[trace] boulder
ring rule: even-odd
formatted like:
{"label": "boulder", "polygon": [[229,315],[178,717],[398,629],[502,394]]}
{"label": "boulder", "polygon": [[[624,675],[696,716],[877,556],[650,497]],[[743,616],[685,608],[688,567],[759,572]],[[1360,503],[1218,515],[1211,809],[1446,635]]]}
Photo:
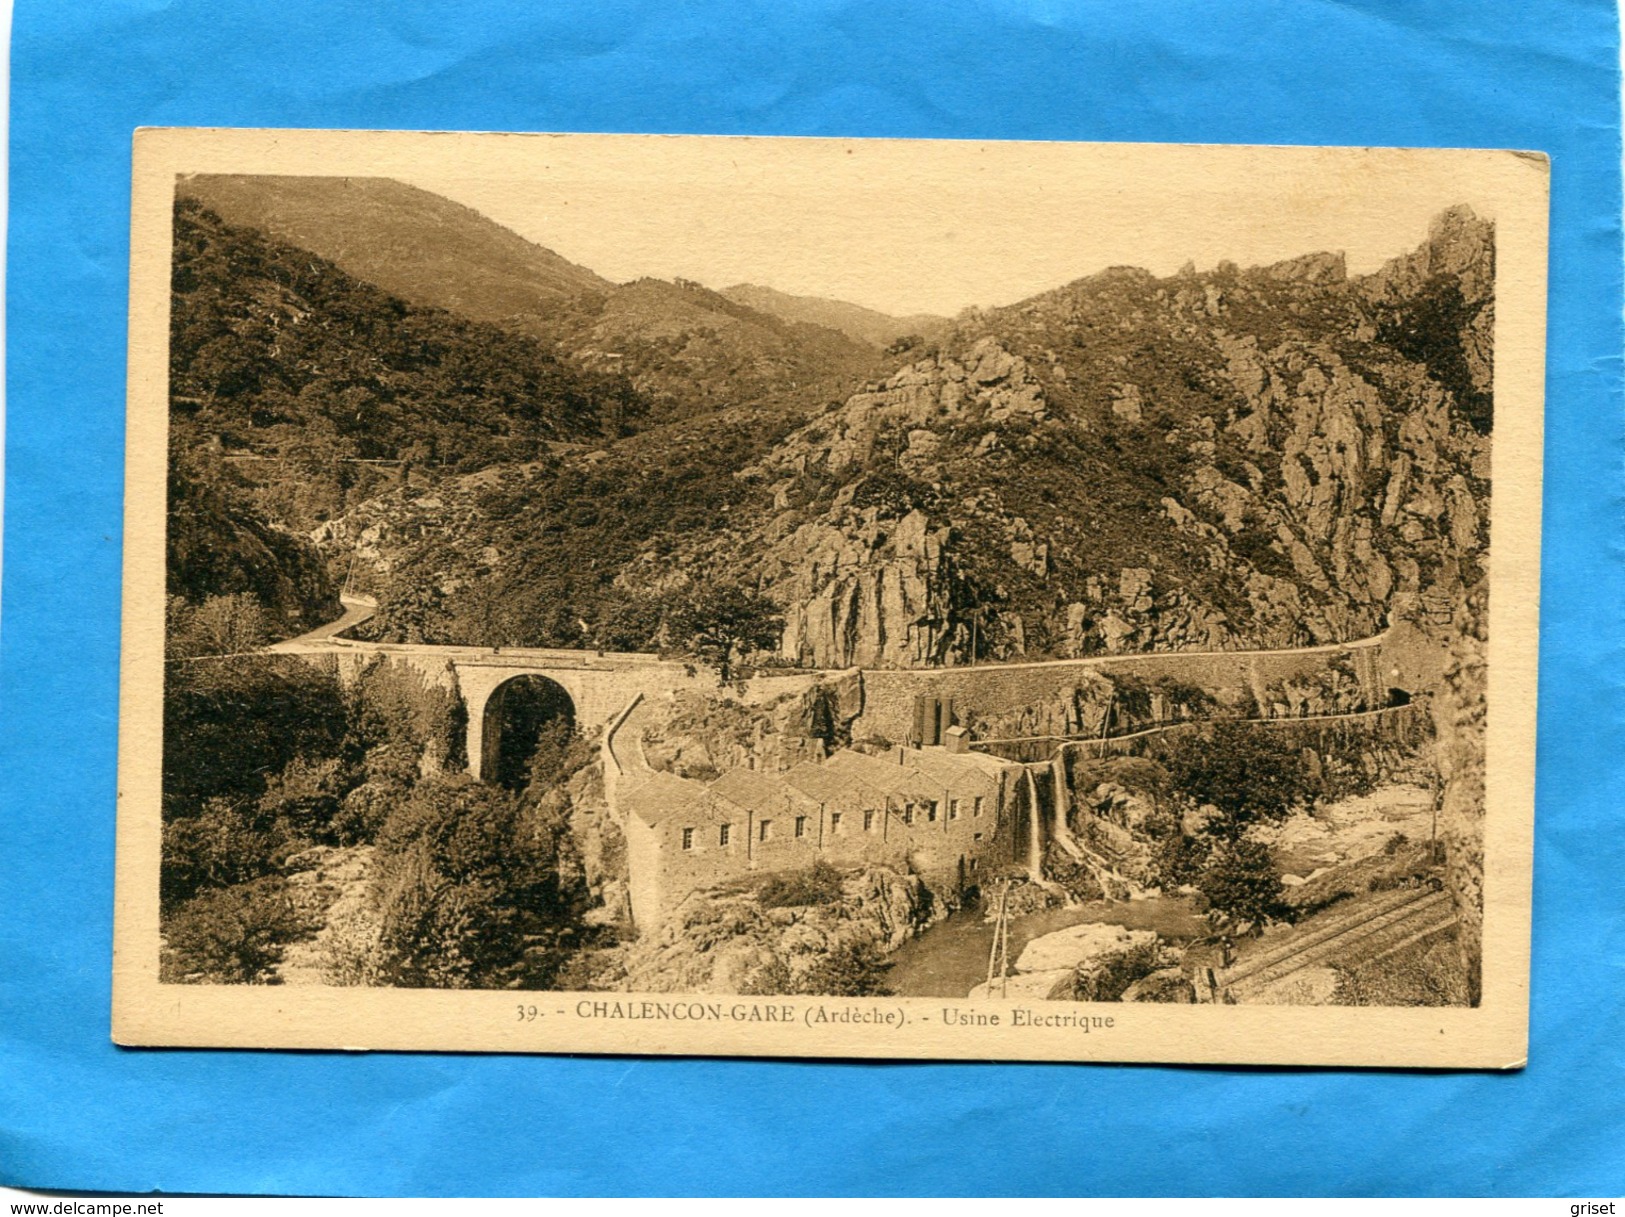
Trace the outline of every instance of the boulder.
{"label": "boulder", "polygon": [[1158,937],[1154,931],[1132,930],[1116,925],[1085,923],[1034,939],[1026,945],[1016,964],[1017,972],[1037,973],[1062,969],[1074,970],[1103,956],[1118,954],[1133,948],[1157,943]]}
{"label": "boulder", "polygon": [[1192,983],[1179,967],[1171,967],[1157,970],[1134,982],[1123,993],[1120,1000],[1124,1002],[1142,1002],[1184,1004],[1192,1004],[1196,1000]]}

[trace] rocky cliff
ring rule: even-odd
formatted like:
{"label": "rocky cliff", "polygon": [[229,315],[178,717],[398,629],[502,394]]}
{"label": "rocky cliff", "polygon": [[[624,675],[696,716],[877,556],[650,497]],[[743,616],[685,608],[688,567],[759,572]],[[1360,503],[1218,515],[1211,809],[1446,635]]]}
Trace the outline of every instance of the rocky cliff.
{"label": "rocky cliff", "polygon": [[1487,541],[1492,370],[1493,228],[1463,208],[1442,214],[1420,246],[1372,275],[1350,279],[1339,255],[1316,254],[1246,271],[1229,264],[1163,278],[1119,267],[1004,309],[964,313],[935,345],[915,345],[811,418],[737,408],[587,451],[555,451],[551,465],[478,485],[437,487],[435,519],[404,507],[358,512],[390,532],[378,560],[403,573],[383,592],[379,632],[459,641],[499,603],[503,643],[654,648],[669,642],[668,618],[693,584],[722,576],[769,600],[781,619],[777,659],[802,666],[897,668],[1143,651],[1284,648],[1366,637],[1397,621],[1444,623],[1480,571]]}
{"label": "rocky cliff", "polygon": [[1462,208],[1439,217],[1422,247],[1363,280],[1347,280],[1340,257],[1317,254],[1249,272],[1231,266],[1159,280],[1141,271],[1114,270],[1010,308],[963,317],[950,337],[791,434],[737,477],[759,490],[763,505],[748,527],[705,543],[706,558],[746,572],[785,612],[781,654],[803,665],[904,667],[990,658],[1324,643],[1372,634],[1394,617],[1447,617],[1478,569],[1487,531],[1493,229]]}

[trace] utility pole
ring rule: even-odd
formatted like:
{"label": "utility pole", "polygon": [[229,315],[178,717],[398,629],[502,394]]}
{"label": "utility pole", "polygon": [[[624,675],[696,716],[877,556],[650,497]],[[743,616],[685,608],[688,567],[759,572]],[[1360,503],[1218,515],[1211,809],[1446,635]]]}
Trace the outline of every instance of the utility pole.
{"label": "utility pole", "polygon": [[1007,877],[1002,883],[993,939],[990,954],[987,985],[989,997],[994,996],[994,983],[998,984],[997,996],[1002,997],[1006,996],[1009,965],[1008,952],[1008,898],[1011,882]]}

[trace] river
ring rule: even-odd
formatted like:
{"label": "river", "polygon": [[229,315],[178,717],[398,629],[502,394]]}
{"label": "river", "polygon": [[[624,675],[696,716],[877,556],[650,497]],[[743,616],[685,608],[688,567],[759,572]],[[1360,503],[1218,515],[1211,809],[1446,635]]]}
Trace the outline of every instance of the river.
{"label": "river", "polygon": [[[964,997],[977,985],[986,981],[994,928],[978,906],[958,911],[893,952],[886,983],[898,996]],[[1095,901],[1079,906],[1047,909],[1009,919],[1009,956],[1013,965],[1028,941],[1081,923],[1116,924],[1132,929],[1152,929],[1169,941],[1187,941],[1211,933],[1206,920],[1192,911],[1190,899],[1183,897],[1164,897],[1127,901]]]}

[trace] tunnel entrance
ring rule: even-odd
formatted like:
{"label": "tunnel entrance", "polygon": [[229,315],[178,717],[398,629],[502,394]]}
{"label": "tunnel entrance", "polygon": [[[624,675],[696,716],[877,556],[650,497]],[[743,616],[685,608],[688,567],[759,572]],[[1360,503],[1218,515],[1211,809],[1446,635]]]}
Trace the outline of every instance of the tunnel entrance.
{"label": "tunnel entrance", "polygon": [[512,789],[522,789],[530,780],[532,765],[540,752],[561,754],[576,732],[575,706],[568,692],[559,683],[540,675],[521,675],[503,683],[492,693],[484,711],[482,772],[485,779]]}

